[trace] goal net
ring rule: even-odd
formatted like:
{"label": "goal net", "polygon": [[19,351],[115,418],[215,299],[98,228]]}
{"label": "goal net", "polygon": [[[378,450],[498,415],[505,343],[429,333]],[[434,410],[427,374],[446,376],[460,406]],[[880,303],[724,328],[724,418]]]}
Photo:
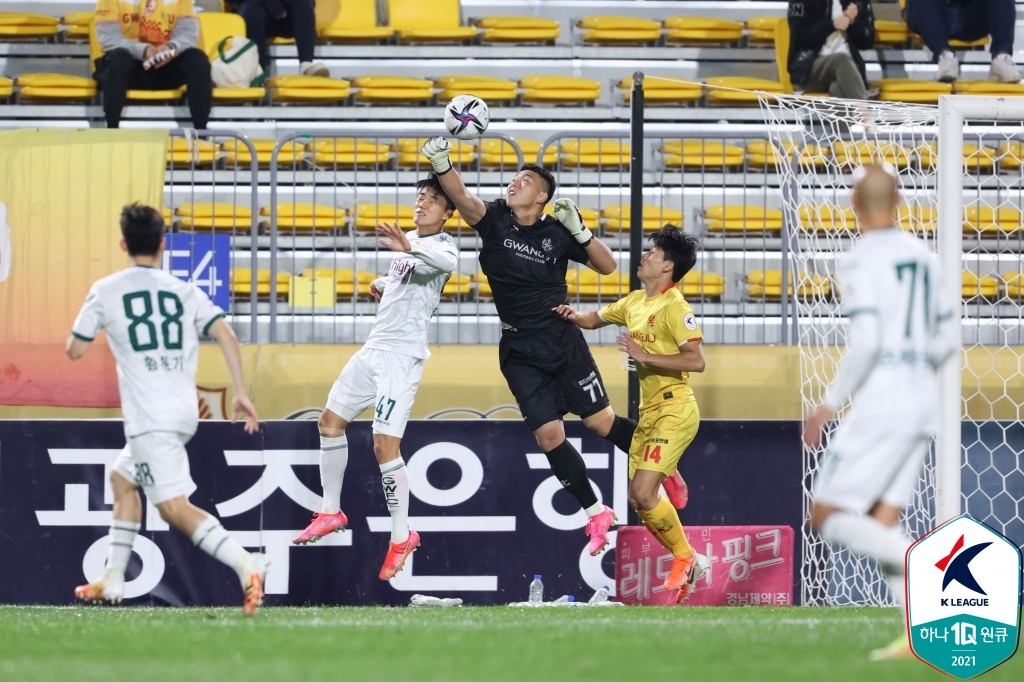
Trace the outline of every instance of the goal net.
{"label": "goal net", "polygon": [[[1013,120],[996,121],[996,104],[978,107],[970,116],[957,118],[949,101],[939,106],[774,95],[761,101],[777,156],[777,169],[785,221],[783,253],[788,253],[786,274],[790,282],[793,337],[799,345],[803,415],[820,403],[839,366],[847,329],[834,276],[836,257],[851,246],[859,234],[850,204],[854,168],[866,163],[887,163],[896,169],[902,201],[894,221],[938,252],[951,284],[947,296],[960,308],[964,350],[959,367],[951,361],[941,375],[943,429],[921,472],[914,501],[901,520],[913,539],[964,510],[1021,545],[1024,541],[1024,426],[1020,423],[1024,396],[1024,335],[1022,331],[1022,276],[1024,184],[1024,111]],[[802,532],[801,593],[803,604],[893,604],[893,598],[875,563],[824,542],[805,525]],[[824,449],[803,449],[804,519],[809,515],[811,489]],[[843,421],[842,411],[830,433]]]}

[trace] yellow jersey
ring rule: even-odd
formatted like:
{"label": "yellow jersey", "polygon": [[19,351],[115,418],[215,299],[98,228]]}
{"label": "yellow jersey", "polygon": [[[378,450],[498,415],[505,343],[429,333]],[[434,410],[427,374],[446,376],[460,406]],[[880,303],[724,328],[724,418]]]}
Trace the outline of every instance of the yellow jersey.
{"label": "yellow jersey", "polygon": [[96,9],[96,23],[119,23],[123,34],[128,39],[160,46],[168,41],[180,16],[196,17],[193,0],[97,0]]}
{"label": "yellow jersey", "polygon": [[[648,353],[662,355],[673,355],[679,353],[679,347],[688,342],[702,340],[702,333],[691,307],[684,299],[680,290],[674,286],[649,299],[644,290],[634,291],[618,301],[600,309],[598,313],[602,320],[609,323],[627,327],[632,339]],[[645,363],[637,363],[637,370],[641,391],[641,409],[646,409],[672,399],[693,400],[693,394],[688,382],[689,373],[652,366]]]}

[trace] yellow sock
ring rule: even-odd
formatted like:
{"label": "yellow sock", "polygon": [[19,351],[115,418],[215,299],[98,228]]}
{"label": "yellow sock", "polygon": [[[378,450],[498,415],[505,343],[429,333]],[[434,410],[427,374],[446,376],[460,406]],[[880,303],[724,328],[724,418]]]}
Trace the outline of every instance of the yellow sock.
{"label": "yellow sock", "polygon": [[687,539],[676,510],[666,498],[660,498],[659,503],[651,511],[636,510],[645,525],[665,548],[669,550],[674,556],[687,557],[692,555],[693,551]]}

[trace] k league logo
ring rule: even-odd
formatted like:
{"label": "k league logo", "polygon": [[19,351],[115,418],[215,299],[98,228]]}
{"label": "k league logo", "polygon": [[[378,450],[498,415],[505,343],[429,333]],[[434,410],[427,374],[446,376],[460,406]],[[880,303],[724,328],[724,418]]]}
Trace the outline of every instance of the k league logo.
{"label": "k league logo", "polygon": [[1017,546],[984,524],[965,514],[942,525],[914,544],[907,553],[907,616],[911,650],[921,660],[953,677],[967,679],[980,675],[1010,658],[1017,649],[1020,622],[1021,554]]}

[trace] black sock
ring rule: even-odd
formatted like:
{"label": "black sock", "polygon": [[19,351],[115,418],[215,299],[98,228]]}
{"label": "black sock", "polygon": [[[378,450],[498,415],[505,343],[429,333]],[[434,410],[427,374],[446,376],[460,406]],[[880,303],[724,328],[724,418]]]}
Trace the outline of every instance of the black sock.
{"label": "black sock", "polygon": [[637,427],[637,422],[617,415],[608,433],[604,438],[609,441],[615,444],[618,449],[627,454],[630,452],[633,435]]}
{"label": "black sock", "polygon": [[589,508],[598,502],[597,497],[591,486],[588,478],[586,466],[579,452],[566,440],[550,451],[545,453],[555,476],[567,491],[571,493],[584,510]]}

